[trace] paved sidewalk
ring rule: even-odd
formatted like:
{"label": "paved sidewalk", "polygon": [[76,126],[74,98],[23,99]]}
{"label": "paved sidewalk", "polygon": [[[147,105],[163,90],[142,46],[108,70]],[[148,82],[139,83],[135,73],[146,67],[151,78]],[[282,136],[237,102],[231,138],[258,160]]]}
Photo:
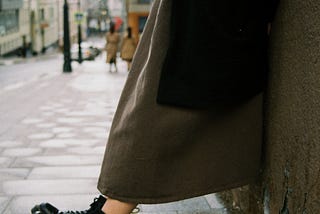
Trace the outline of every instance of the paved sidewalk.
{"label": "paved sidewalk", "polygon": [[31,56],[30,54],[25,58],[21,56],[15,56],[15,55],[7,57],[0,57],[0,66],[4,66],[16,64],[26,63],[30,63],[38,61],[40,61],[53,58],[56,57],[57,53],[59,53],[61,52],[57,49],[59,48],[50,48],[47,52],[43,54],[41,53],[36,56]]}
{"label": "paved sidewalk", "polygon": [[[81,65],[73,64],[74,71],[70,74],[61,74],[50,76],[50,78],[40,79],[16,89],[0,93],[0,183],[0,213],[24,214],[29,213],[33,205],[47,200],[64,210],[72,209],[87,209],[93,198],[99,194],[96,188],[97,179],[111,123],[119,97],[127,75],[125,62],[120,62],[118,73],[107,73],[108,68],[104,62],[104,58],[100,57],[93,62],[85,62]],[[158,214],[162,213],[173,214],[205,213],[222,214],[230,213],[219,202],[215,195],[207,195],[207,196],[195,198],[174,203],[155,205],[140,205],[142,214]]]}

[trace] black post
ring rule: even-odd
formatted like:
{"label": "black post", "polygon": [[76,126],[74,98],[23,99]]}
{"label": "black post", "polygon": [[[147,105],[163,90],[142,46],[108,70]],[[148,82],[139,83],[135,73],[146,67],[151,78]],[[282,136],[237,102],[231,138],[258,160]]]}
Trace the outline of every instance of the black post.
{"label": "black post", "polygon": [[78,48],[79,46],[78,51],[79,49],[78,56],[78,60],[80,64],[83,62],[82,53],[81,45],[82,41],[81,28],[81,24],[78,24]]}
{"label": "black post", "polygon": [[72,72],[71,62],[70,45],[70,40],[69,23],[69,12],[67,0],[65,0],[64,3],[64,40],[64,57],[63,72]]}
{"label": "black post", "polygon": [[[82,43],[81,27],[81,21],[83,20],[79,20],[78,23],[78,62],[81,64],[83,60],[82,57],[81,43]],[[80,13],[80,0],[78,0],[78,10]]]}

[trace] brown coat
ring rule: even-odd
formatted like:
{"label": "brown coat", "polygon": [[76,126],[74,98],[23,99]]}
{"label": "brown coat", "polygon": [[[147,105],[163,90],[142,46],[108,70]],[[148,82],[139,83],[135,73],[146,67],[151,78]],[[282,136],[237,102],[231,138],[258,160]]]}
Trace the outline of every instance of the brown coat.
{"label": "brown coat", "polygon": [[123,39],[121,49],[121,54],[120,56],[123,60],[130,61],[132,60],[136,49],[136,42],[134,38],[128,38],[126,35]]}
{"label": "brown coat", "polygon": [[168,47],[171,0],[156,0],[151,12],[144,32],[133,60],[132,69],[128,76],[112,125],[102,166],[98,186],[102,194],[123,201],[137,203],[156,203],[174,201],[215,192],[247,184],[255,180],[259,172],[262,131],[262,96],[258,95],[244,103],[236,105],[221,104],[209,110],[197,110],[161,105],[156,103],[157,92],[161,71]]}
{"label": "brown coat", "polygon": [[106,35],[106,46],[107,56],[106,63],[110,63],[112,60],[115,61],[116,61],[116,57],[118,49],[118,46],[120,41],[120,37],[118,33],[117,32],[113,33],[108,32]]}

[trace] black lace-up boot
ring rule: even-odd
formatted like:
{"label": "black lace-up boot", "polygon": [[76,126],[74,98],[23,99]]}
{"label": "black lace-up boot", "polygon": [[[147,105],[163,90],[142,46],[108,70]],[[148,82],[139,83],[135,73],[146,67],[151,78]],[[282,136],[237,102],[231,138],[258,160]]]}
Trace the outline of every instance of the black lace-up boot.
{"label": "black lace-up boot", "polygon": [[106,198],[100,195],[98,198],[95,198],[93,203],[91,204],[89,209],[84,211],[60,211],[55,207],[52,205],[48,203],[43,203],[39,205],[36,205],[31,211],[32,214],[103,214],[105,213],[101,210],[106,201]]}
{"label": "black lace-up boot", "polygon": [[106,198],[100,195],[99,198],[95,198],[93,203],[90,205],[90,209],[83,211],[72,211],[60,212],[57,214],[103,214],[105,213],[101,210],[106,201]]}

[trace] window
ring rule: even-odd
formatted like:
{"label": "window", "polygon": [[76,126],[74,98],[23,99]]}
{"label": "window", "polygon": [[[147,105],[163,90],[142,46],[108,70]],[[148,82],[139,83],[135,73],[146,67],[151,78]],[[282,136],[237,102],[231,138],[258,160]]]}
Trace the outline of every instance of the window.
{"label": "window", "polygon": [[2,35],[9,34],[15,32],[17,32],[19,29],[19,11],[17,10],[6,10],[0,12],[0,34]]}
{"label": "window", "polygon": [[40,12],[40,20],[45,20],[45,10],[44,9],[40,9],[39,14]]}
{"label": "window", "polygon": [[141,4],[149,4],[153,1],[151,0],[138,0],[138,3]]}
{"label": "window", "polygon": [[54,19],[54,9],[55,8],[51,7],[49,9],[49,16],[51,20]]}
{"label": "window", "polygon": [[142,33],[145,25],[148,17],[146,16],[140,16],[139,19],[139,33]]}

